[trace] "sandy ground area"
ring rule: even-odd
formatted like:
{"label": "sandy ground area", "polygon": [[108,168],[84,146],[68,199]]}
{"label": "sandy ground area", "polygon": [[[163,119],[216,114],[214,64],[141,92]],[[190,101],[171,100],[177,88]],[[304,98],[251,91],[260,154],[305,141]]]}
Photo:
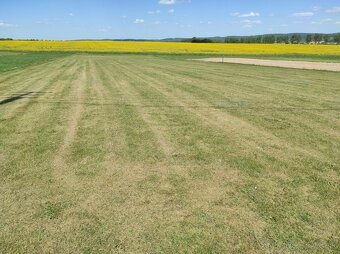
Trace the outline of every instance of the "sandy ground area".
{"label": "sandy ground area", "polygon": [[204,58],[202,59],[193,59],[198,61],[215,62],[235,63],[242,64],[248,64],[252,65],[269,66],[278,67],[291,68],[302,69],[323,70],[340,72],[340,63],[332,63],[318,62],[298,61],[276,60],[249,59],[243,58]]}

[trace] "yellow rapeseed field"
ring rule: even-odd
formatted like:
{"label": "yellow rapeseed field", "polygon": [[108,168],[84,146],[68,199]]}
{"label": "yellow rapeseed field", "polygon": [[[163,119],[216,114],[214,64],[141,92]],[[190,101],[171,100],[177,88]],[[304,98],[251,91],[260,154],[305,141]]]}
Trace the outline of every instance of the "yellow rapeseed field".
{"label": "yellow rapeseed field", "polygon": [[208,44],[179,43],[175,42],[128,42],[106,41],[0,41],[0,50],[13,51],[65,51],[88,52],[120,52],[143,53],[196,54],[209,54],[262,55],[277,55],[290,54],[313,55],[340,55],[340,46],[334,45],[296,45],[274,44],[224,44],[222,43]]}

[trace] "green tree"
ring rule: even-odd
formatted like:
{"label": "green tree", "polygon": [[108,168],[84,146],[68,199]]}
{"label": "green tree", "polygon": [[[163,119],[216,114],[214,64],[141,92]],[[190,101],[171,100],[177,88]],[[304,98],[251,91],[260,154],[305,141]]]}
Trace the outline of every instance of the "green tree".
{"label": "green tree", "polygon": [[291,43],[294,44],[299,44],[301,41],[301,36],[298,34],[293,34],[291,38]]}
{"label": "green tree", "polygon": [[320,43],[323,39],[323,35],[321,34],[316,34],[315,33],[314,38],[315,43]]}
{"label": "green tree", "polygon": [[260,36],[256,36],[256,43],[262,43],[262,38],[264,37]]}
{"label": "green tree", "polygon": [[192,43],[213,43],[213,41],[209,39],[205,38],[201,38],[193,37],[191,40]]}
{"label": "green tree", "polygon": [[273,35],[265,35],[263,38],[263,43],[270,44],[276,43],[275,42],[275,36]]}
{"label": "green tree", "polygon": [[239,39],[232,37],[226,37],[225,40],[226,43],[239,43]]}
{"label": "green tree", "polygon": [[330,36],[328,35],[324,35],[324,39],[325,43],[328,43],[330,40]]}
{"label": "green tree", "polygon": [[334,38],[334,42],[339,43],[340,43],[340,33],[336,33],[338,34],[335,34]]}
{"label": "green tree", "polygon": [[312,42],[313,41],[313,37],[312,34],[307,34],[306,39],[306,43],[308,43],[308,44]]}
{"label": "green tree", "polygon": [[285,35],[281,36],[278,36],[276,39],[277,43],[283,43],[288,44],[289,42],[289,37]]}

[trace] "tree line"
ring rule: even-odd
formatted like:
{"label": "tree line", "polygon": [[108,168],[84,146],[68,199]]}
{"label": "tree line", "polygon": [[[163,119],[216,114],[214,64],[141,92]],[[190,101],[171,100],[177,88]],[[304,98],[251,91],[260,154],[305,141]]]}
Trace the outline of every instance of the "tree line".
{"label": "tree line", "polygon": [[214,43],[214,41],[210,39],[206,38],[200,38],[194,37],[191,39],[182,40],[182,42],[186,42],[197,43]]}
{"label": "tree line", "polygon": [[285,35],[264,35],[252,36],[234,37],[236,36],[225,37],[224,41],[219,39],[209,38],[200,38],[194,37],[190,39],[185,39],[181,42],[202,43],[212,43],[216,42],[233,43],[255,43],[272,44],[276,43],[281,44],[299,44],[303,43],[310,44],[328,44],[332,43],[336,44],[340,44],[340,33],[334,34],[334,35],[315,33],[317,34],[308,34],[305,36],[295,33],[297,34]]}
{"label": "tree line", "polygon": [[334,43],[340,44],[340,33],[339,33],[332,36],[327,34],[307,34],[305,39],[299,34],[292,34],[291,36],[285,35],[262,35],[258,36],[240,37],[226,37],[224,43],[257,43],[272,44],[276,43],[289,44],[296,44],[305,43],[309,44],[313,43],[318,44],[325,43],[323,44]]}

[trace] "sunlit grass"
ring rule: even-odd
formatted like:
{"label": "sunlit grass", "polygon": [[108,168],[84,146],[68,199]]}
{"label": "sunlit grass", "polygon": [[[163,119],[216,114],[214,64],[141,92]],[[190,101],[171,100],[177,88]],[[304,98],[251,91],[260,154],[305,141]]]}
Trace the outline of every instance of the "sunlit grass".
{"label": "sunlit grass", "polygon": [[339,253],[339,160],[340,146],[339,103],[339,73],[189,61],[183,56],[74,54],[50,61],[54,54],[46,55],[22,54],[23,60],[31,57],[32,64],[1,73],[0,82],[0,208],[0,253]]}

